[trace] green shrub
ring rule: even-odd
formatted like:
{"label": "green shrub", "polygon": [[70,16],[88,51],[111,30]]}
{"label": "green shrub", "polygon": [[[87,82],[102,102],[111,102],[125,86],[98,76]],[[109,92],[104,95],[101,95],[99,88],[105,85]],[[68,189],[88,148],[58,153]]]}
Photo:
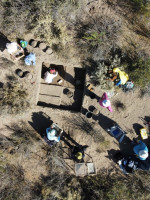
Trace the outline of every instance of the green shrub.
{"label": "green shrub", "polygon": [[142,88],[146,86],[150,81],[150,59],[146,60],[145,60],[141,58],[137,59],[138,60],[134,59],[132,63],[129,63],[128,69],[129,73],[129,77],[134,81],[135,85],[142,87]]}
{"label": "green shrub", "polygon": [[149,9],[149,5],[150,5],[148,0],[132,0],[131,2],[135,11],[138,12],[140,12],[142,14],[146,14]]}
{"label": "green shrub", "polygon": [[93,45],[100,44],[103,40],[104,35],[105,37],[105,32],[99,32],[101,33],[95,32],[91,32],[93,33],[85,33],[84,37],[82,38],[84,39]]}

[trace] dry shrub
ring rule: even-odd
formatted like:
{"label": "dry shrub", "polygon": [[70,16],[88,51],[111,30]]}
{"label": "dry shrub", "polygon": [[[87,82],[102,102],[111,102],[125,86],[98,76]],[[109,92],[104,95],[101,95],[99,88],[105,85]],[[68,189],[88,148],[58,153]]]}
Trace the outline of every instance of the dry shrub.
{"label": "dry shrub", "polygon": [[9,83],[2,88],[0,90],[0,98],[1,114],[7,113],[10,114],[16,114],[25,112],[29,107],[30,105],[28,100],[28,96],[27,89],[24,88],[19,82],[13,81]]}
{"label": "dry shrub", "polygon": [[[14,65],[15,64],[6,58],[1,57],[0,60],[0,69],[3,70],[7,69],[10,70]],[[6,46],[5,47],[6,49]]]}
{"label": "dry shrub", "polygon": [[21,36],[29,30],[33,29],[38,23],[39,18],[41,15],[45,16],[49,14],[50,16],[51,14],[51,8],[56,8],[57,6],[61,1],[59,0],[44,1],[34,0],[36,1],[28,0],[30,1],[22,0],[18,0],[16,1],[10,0],[6,1],[2,1],[0,5],[1,6],[0,8],[3,10],[2,15],[3,19],[1,24],[1,28],[6,35],[10,34],[15,33],[20,36]]}
{"label": "dry shrub", "polygon": [[[24,171],[22,167],[18,165],[7,164],[5,167],[5,171],[3,172],[5,173],[0,173],[1,182],[0,189],[0,198],[1,200],[12,199],[21,199],[26,200],[24,199],[29,199],[31,198],[30,191],[31,193],[30,188],[31,186],[29,182],[24,180]],[[1,169],[0,171],[1,172]]]}
{"label": "dry shrub", "polygon": [[89,19],[86,22],[79,20],[74,24],[73,30],[74,30],[76,34],[75,38],[77,38],[76,46],[80,52],[82,51],[86,56],[86,58],[89,57],[96,61],[104,60],[108,58],[111,47],[112,48],[116,45],[117,39],[120,33],[121,29],[121,20],[117,20],[112,17],[113,18],[111,18],[107,16],[93,16],[95,17]]}
{"label": "dry shrub", "polygon": [[97,176],[80,179],[80,182],[82,190],[81,194],[82,196],[82,200],[88,199],[89,195],[91,200],[96,200],[94,199],[105,200],[128,199],[147,200],[150,198],[149,191],[149,172],[145,172],[141,173],[141,171],[134,175],[125,176],[119,172],[112,175],[111,176],[111,171],[107,171],[107,173],[103,172],[97,175]]}
{"label": "dry shrub", "polygon": [[117,111],[125,111],[126,109],[126,108],[125,104],[118,100],[114,102],[114,107],[115,107]]}
{"label": "dry shrub", "polygon": [[98,129],[96,129],[94,125],[96,124],[93,122],[89,122],[87,118],[86,120],[86,118],[81,116],[79,113],[79,115],[75,114],[77,115],[74,115],[73,119],[67,118],[66,117],[63,119],[67,120],[67,123],[75,128],[80,130],[93,137],[94,141],[95,142],[99,143],[100,142],[104,142],[105,140],[104,136],[102,135]]}
{"label": "dry shrub", "polygon": [[17,145],[18,147],[32,145],[36,142],[38,142],[40,140],[40,136],[38,136],[36,132],[29,127],[25,122],[21,121],[20,122],[11,124],[12,125],[6,125],[6,129],[10,131],[12,134],[12,138],[13,140],[11,141],[15,141],[15,146],[17,142]]}

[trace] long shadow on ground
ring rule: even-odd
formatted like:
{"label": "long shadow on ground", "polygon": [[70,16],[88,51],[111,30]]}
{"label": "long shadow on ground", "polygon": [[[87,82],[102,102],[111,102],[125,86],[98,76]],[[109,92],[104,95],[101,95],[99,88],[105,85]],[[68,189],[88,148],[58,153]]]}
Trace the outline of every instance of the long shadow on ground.
{"label": "long shadow on ground", "polygon": [[6,49],[6,43],[10,43],[10,42],[7,38],[6,36],[1,33],[0,34],[0,50],[3,51]]}
{"label": "long shadow on ground", "polygon": [[46,128],[50,127],[50,126],[53,122],[48,115],[42,112],[34,112],[32,115],[32,122],[28,121],[29,124],[39,133],[42,137],[46,135]]}
{"label": "long shadow on ground", "polygon": [[[128,155],[133,155],[133,146],[132,141],[128,136],[127,138],[126,134],[122,142],[120,143],[119,144],[120,149],[123,154]],[[115,121],[102,114],[99,114],[99,124],[107,133],[106,129],[112,127],[115,123],[115,125],[119,126]]]}

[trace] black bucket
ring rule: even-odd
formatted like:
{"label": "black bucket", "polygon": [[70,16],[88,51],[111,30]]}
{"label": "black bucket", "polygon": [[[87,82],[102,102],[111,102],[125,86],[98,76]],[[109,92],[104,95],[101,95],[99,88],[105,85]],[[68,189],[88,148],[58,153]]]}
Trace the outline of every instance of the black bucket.
{"label": "black bucket", "polygon": [[87,112],[86,115],[87,118],[91,118],[92,117],[92,113],[91,112]]}
{"label": "black bucket", "polygon": [[90,106],[89,106],[88,110],[91,112],[93,112],[96,108],[92,105]]}
{"label": "black bucket", "polygon": [[97,96],[95,94],[91,92],[90,94],[90,98],[93,99]]}

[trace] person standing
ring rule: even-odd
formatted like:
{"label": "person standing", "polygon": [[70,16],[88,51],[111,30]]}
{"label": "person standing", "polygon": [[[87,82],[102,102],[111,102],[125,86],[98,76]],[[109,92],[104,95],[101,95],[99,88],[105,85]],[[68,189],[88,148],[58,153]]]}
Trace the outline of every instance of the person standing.
{"label": "person standing", "polygon": [[102,96],[99,102],[100,106],[101,106],[108,109],[111,113],[112,112],[112,108],[111,105],[110,100],[109,100],[107,95],[106,92],[102,95]]}

